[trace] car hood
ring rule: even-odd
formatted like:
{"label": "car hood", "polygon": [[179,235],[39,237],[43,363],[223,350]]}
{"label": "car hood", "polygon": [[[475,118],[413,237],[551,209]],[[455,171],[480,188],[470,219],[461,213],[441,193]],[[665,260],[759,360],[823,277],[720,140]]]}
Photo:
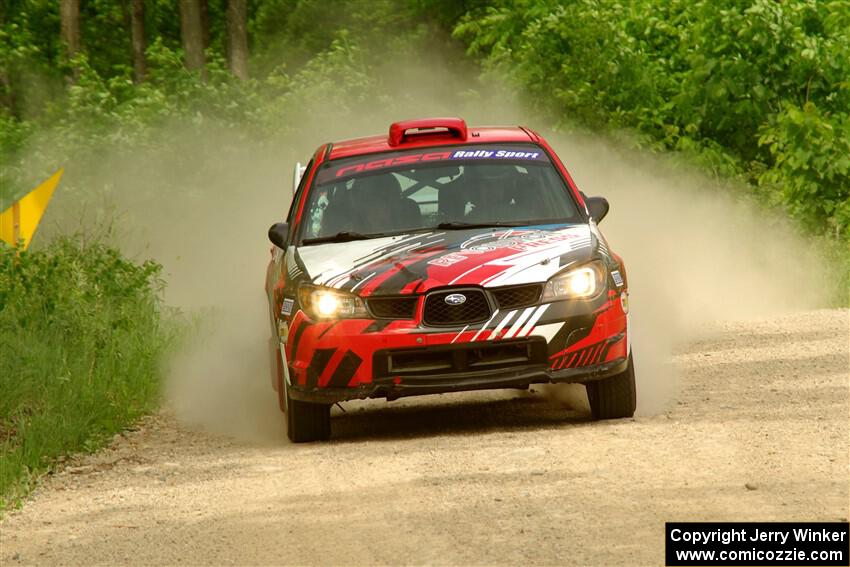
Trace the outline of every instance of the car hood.
{"label": "car hood", "polygon": [[426,292],[433,288],[463,285],[493,287],[544,282],[563,268],[588,260],[597,244],[598,233],[586,224],[560,224],[514,228],[482,228],[459,230],[423,232],[357,241],[303,246],[294,249],[294,259],[307,278],[316,284],[354,292],[363,295],[391,295]]}

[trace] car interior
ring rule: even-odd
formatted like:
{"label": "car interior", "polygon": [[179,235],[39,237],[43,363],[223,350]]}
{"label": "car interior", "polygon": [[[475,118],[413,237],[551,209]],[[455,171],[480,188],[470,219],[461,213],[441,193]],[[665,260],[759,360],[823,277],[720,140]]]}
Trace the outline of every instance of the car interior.
{"label": "car interior", "polygon": [[320,186],[313,191],[312,201],[308,210],[311,221],[305,236],[309,238],[330,236],[340,232],[379,233],[420,229],[446,222],[466,222],[470,223],[577,220],[577,210],[560,179],[550,166],[495,163],[476,163],[462,165],[422,167],[415,169],[385,171]]}

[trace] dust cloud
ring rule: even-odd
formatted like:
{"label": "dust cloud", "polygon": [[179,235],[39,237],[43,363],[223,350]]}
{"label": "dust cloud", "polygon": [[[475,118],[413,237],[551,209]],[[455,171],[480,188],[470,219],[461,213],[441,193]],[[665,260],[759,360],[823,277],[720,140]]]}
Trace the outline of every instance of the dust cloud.
{"label": "dust cloud", "polygon": [[[291,131],[298,133],[258,144],[247,131],[234,145],[234,132],[211,129],[200,139],[175,126],[162,134],[168,139],[168,151],[152,149],[129,156],[104,154],[99,171],[89,173],[109,189],[102,197],[118,211],[117,240],[136,257],[154,257],[164,265],[168,303],[199,318],[197,333],[173,362],[166,388],[167,403],[185,423],[217,433],[259,442],[277,442],[283,434],[283,422],[270,381],[268,346],[270,331],[263,286],[270,245],[266,239],[267,227],[284,217],[291,197],[292,168],[296,159],[305,163],[320,142],[384,132],[393,120],[432,115],[461,115],[474,125],[523,123],[548,135],[546,125],[516,109],[509,96],[475,97],[465,90],[466,79],[448,75],[440,65],[404,65],[406,77],[416,70],[417,84],[440,85],[423,96],[406,91],[389,107],[381,101],[355,116],[339,114],[318,102]],[[658,158],[622,150],[601,138],[559,135],[550,139],[585,194],[607,196],[612,210],[600,225],[612,248],[626,260],[631,291],[633,342],[638,377],[639,413],[659,412],[674,397],[677,381],[670,359],[677,345],[698,335],[709,321],[757,316],[819,304],[817,253],[789,229],[754,208],[734,201],[711,181],[695,173],[681,172]],[[571,405],[584,405],[579,388],[558,390]],[[64,195],[55,206],[73,210],[75,195]],[[506,92],[489,86],[487,92]]]}
{"label": "dust cloud", "polygon": [[670,360],[675,349],[709,331],[712,323],[764,317],[795,310],[825,306],[831,293],[822,282],[830,281],[815,245],[798,236],[788,222],[743,199],[745,189],[725,186],[665,159],[619,148],[599,138],[554,136],[553,143],[580,188],[588,195],[603,195],[610,201],[611,211],[599,225],[614,250],[625,259],[629,281],[632,342],[638,385],[638,415],[659,412],[674,398],[679,383]]}

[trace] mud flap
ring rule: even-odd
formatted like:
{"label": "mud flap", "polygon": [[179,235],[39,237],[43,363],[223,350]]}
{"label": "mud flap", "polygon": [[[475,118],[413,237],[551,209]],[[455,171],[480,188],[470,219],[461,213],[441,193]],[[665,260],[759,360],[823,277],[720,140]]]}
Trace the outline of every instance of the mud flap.
{"label": "mud flap", "polygon": [[278,347],[279,356],[276,357],[277,375],[277,381],[276,388],[278,395],[279,408],[282,412],[286,413],[287,408],[286,389],[291,383],[289,373],[285,352],[285,344],[281,342]]}

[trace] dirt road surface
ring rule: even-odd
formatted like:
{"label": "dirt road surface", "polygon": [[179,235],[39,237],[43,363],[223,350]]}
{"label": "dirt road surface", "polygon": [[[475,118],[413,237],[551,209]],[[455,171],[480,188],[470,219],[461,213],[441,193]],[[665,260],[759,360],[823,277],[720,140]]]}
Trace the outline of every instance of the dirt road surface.
{"label": "dirt road surface", "polygon": [[478,393],[346,406],[349,412],[335,416],[333,442],[296,446],[283,441],[268,445],[248,444],[184,429],[166,414],[151,418],[97,455],[81,458],[45,481],[21,510],[9,513],[0,525],[0,564],[521,564],[663,564],[663,522],[678,520],[847,520],[849,496],[848,311],[831,309],[752,323],[728,324],[674,356],[682,377],[678,395],[664,414],[606,423],[591,423],[582,409],[569,409],[547,394]]}

